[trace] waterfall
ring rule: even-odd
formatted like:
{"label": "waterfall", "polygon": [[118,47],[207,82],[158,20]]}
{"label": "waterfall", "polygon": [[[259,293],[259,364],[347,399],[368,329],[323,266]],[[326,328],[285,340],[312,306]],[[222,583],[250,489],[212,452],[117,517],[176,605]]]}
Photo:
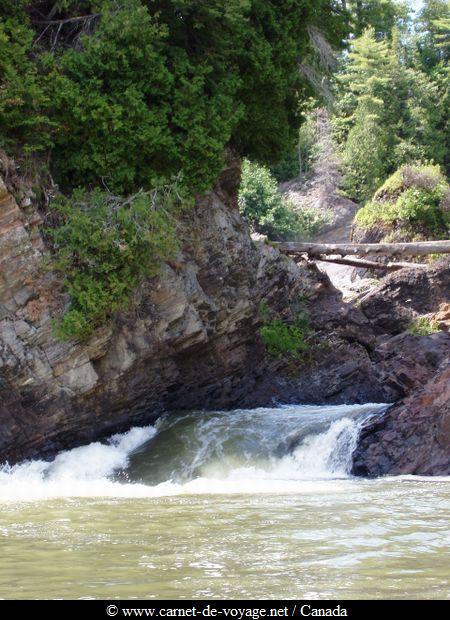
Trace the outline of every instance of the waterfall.
{"label": "waterfall", "polygon": [[13,466],[3,465],[0,469],[0,500],[24,501],[61,497],[155,497],[185,494],[248,493],[292,493],[305,492],[334,479],[348,477],[353,453],[361,425],[370,416],[382,414],[387,405],[378,404],[331,406],[287,406],[225,412],[194,412],[165,415],[153,426],[134,428],[123,434],[115,435],[105,442],[99,442],[60,453],[52,461],[34,460]]}

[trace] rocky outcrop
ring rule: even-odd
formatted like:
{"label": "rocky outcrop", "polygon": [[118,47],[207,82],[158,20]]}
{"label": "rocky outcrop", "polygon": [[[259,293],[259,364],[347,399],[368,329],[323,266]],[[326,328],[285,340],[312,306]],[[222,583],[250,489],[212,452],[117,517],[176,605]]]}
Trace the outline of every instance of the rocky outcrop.
{"label": "rocky outcrop", "polygon": [[313,326],[318,335],[318,346],[311,363],[303,367],[296,378],[283,391],[293,402],[300,396],[304,402],[354,403],[375,402],[391,403],[403,398],[414,389],[430,379],[450,354],[450,337],[443,324],[442,331],[423,336],[410,334],[409,327],[416,318],[424,316],[439,323],[435,317],[440,317],[442,322],[445,312],[432,313],[434,309],[446,307],[442,300],[450,298],[450,262],[443,260],[426,271],[403,270],[389,276],[356,303],[344,303],[341,297],[330,291],[322,294],[319,301],[309,305]]}
{"label": "rocky outcrop", "polygon": [[429,381],[413,390],[409,397],[392,407],[382,418],[367,424],[361,435],[358,447],[354,455],[353,473],[366,476],[377,476],[385,474],[395,475],[400,474],[450,475],[450,363],[446,362]]}
{"label": "rocky outcrop", "polygon": [[[236,165],[225,172],[213,192],[199,199],[180,224],[184,246],[175,260],[164,266],[160,276],[142,282],[134,297],[132,307],[98,330],[87,343],[61,342],[54,335],[51,321],[62,313],[69,302],[56,275],[48,269],[48,253],[42,235],[41,217],[33,210],[31,193],[22,190],[11,178],[0,186],[0,461],[49,456],[58,450],[94,441],[112,433],[154,420],[162,411],[178,409],[248,407],[280,402],[335,403],[392,402],[409,398],[419,386],[431,381],[449,354],[450,336],[444,331],[419,338],[404,330],[411,318],[427,313],[445,323],[449,281],[449,265],[443,261],[424,273],[404,270],[391,276],[357,303],[348,304],[315,265],[303,262],[297,265],[264,242],[253,243],[239,214],[235,198],[240,169]],[[261,300],[277,315],[291,321],[299,312],[308,312],[314,334],[311,355],[293,364],[267,358],[259,336]],[[357,471],[362,472],[371,442],[383,442],[384,427],[364,431],[365,450],[359,451]],[[403,458],[398,440],[391,439],[399,457],[389,461],[392,467]],[[369,474],[376,471],[377,452],[371,452]],[[393,417],[387,432],[402,434]],[[417,427],[425,420],[417,416]]]}
{"label": "rocky outcrop", "polygon": [[416,317],[438,313],[442,305],[450,301],[450,261],[446,258],[431,264],[427,270],[415,269],[405,269],[395,272],[384,279],[379,287],[375,288],[362,298],[360,302],[363,313],[368,318],[376,333],[393,335],[398,334],[405,330]]}
{"label": "rocky outcrop", "polygon": [[254,245],[240,217],[235,199],[240,168],[234,167],[226,171],[214,191],[199,200],[182,223],[184,246],[176,260],[165,266],[160,276],[143,282],[135,296],[132,308],[101,329],[86,343],[65,343],[55,339],[51,320],[60,315],[68,301],[55,275],[46,268],[48,256],[40,231],[40,219],[29,204],[28,196],[22,209],[2,182],[0,195],[0,460],[14,462],[23,458],[49,455],[61,449],[92,441],[135,424],[149,422],[163,410],[202,407],[227,407],[268,402],[273,394],[276,364],[266,359],[258,336],[259,304],[263,299],[280,314],[288,318],[299,308],[300,300],[318,299],[327,284],[314,266],[297,266],[266,244]]}
{"label": "rocky outcrop", "polygon": [[[377,345],[371,356],[378,384],[382,385],[387,402],[397,402],[381,419],[368,423],[362,431],[354,458],[354,474],[375,476],[385,474],[450,474],[450,336],[448,332],[448,301],[450,297],[450,261],[446,259],[435,263],[426,270],[402,270],[386,278],[380,286],[366,295],[361,301],[361,309],[369,321],[377,338]],[[418,317],[423,317],[442,330],[425,335],[417,335],[409,328]]]}

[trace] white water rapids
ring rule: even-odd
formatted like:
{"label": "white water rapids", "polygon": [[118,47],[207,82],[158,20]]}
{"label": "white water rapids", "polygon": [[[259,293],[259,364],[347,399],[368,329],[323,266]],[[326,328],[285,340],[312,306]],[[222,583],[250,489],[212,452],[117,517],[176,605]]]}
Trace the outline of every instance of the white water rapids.
{"label": "white water rapids", "polygon": [[62,497],[158,497],[189,494],[296,493],[329,485],[331,479],[347,477],[360,426],[368,416],[380,414],[387,405],[369,404],[365,405],[323,407],[309,406],[287,406],[270,409],[238,410],[231,412],[200,412],[164,416],[153,426],[134,428],[123,434],[115,435],[105,442],[97,442],[61,453],[52,461],[35,460],[12,466],[4,465],[0,470],[0,500],[20,501]]}
{"label": "white water rapids", "polygon": [[45,598],[235,599],[447,598],[450,591],[450,540],[449,536],[450,478],[388,476],[373,480],[353,477],[348,473],[359,430],[368,417],[383,415],[384,404],[328,407],[296,406],[223,412],[192,412],[162,416],[153,427],[135,428],[106,440],[60,453],[51,461],[37,460],[0,468],[0,598],[40,599]]}

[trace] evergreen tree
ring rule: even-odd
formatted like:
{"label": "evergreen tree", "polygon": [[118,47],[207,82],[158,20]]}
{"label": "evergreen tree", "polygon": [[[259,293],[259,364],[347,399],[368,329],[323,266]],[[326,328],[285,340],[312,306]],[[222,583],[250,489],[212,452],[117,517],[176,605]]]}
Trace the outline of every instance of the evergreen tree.
{"label": "evergreen tree", "polygon": [[375,31],[372,27],[352,42],[351,50],[344,60],[343,69],[339,77],[341,89],[335,111],[334,125],[337,140],[341,144],[346,171],[346,188],[356,198],[364,201],[370,196],[376,186],[401,165],[419,160],[445,164],[449,146],[448,113],[449,93],[448,68],[443,61],[426,73],[420,57],[413,53],[414,41],[401,35],[398,29],[393,28],[390,40],[378,40]]}
{"label": "evergreen tree", "polygon": [[365,31],[362,36],[354,40],[348,56],[346,67],[340,78],[341,85],[346,93],[341,109],[344,117],[340,125],[340,139],[344,142],[343,157],[346,170],[346,186],[350,193],[360,200],[364,200],[373,193],[374,189],[379,183],[387,167],[386,162],[388,154],[389,136],[386,130],[386,104],[390,87],[389,76],[391,69],[390,49],[387,41],[377,41],[374,28]]}
{"label": "evergreen tree", "polygon": [[424,6],[417,20],[417,30],[419,34],[418,45],[420,52],[421,61],[425,69],[429,71],[433,69],[437,64],[444,62],[448,62],[450,51],[450,0],[425,0]]}
{"label": "evergreen tree", "polygon": [[50,166],[62,189],[105,184],[114,192],[132,192],[141,187],[149,188],[181,172],[190,193],[207,190],[220,172],[228,146],[239,154],[266,162],[278,161],[297,141],[299,101],[304,98],[307,87],[297,67],[311,50],[311,27],[321,25],[332,37],[343,38],[342,17],[333,10],[334,0],[128,0],[39,0],[15,2],[8,0],[0,6],[0,69],[0,145],[19,155],[26,148],[32,152],[44,145],[51,153]]}
{"label": "evergreen tree", "polygon": [[378,39],[383,38],[390,37],[394,27],[400,27],[404,28],[407,26],[409,19],[408,3],[406,1],[392,0],[350,0],[347,4],[352,23],[352,31],[355,37],[360,37],[367,28],[373,28],[375,34]]}

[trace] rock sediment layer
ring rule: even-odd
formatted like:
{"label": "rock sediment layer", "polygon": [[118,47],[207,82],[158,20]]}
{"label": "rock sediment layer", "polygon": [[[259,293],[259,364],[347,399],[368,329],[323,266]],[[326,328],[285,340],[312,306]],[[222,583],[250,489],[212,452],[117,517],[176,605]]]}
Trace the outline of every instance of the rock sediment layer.
{"label": "rock sediment layer", "polygon": [[[443,390],[444,366],[450,351],[450,335],[444,331],[420,338],[406,331],[412,318],[436,312],[445,329],[450,280],[450,265],[445,261],[424,272],[403,270],[386,278],[380,286],[366,295],[359,305],[343,303],[342,296],[315,266],[304,262],[297,265],[268,245],[253,242],[235,204],[240,168],[228,168],[213,191],[199,200],[180,225],[184,245],[177,259],[163,267],[160,277],[144,281],[134,295],[132,307],[96,332],[87,343],[64,343],[54,338],[52,319],[61,315],[69,301],[57,277],[46,266],[49,256],[41,234],[41,218],[32,208],[27,192],[20,194],[20,207],[5,183],[0,183],[0,462],[50,456],[57,451],[96,440],[134,425],[151,422],[163,411],[180,409],[250,407],[278,402],[334,403],[399,402],[382,420],[365,428],[355,458],[355,472],[373,475],[390,472],[445,473],[448,446],[442,438],[448,430],[447,417],[440,419],[448,404],[448,392]],[[311,357],[295,364],[267,358],[259,336],[261,300],[277,315],[291,321],[300,312],[308,312],[316,337]],[[427,402],[434,388],[442,392],[440,400]],[[412,465],[414,449],[423,455]],[[422,386],[430,384],[427,393],[421,393]]]}
{"label": "rock sediment layer", "polygon": [[20,208],[3,183],[1,187],[0,218],[0,258],[1,264],[0,299],[0,461],[50,455],[59,450],[95,440],[113,432],[150,421],[163,410],[203,407],[228,407],[269,401],[274,377],[258,337],[259,305],[262,298],[282,314],[289,314],[301,298],[317,298],[325,286],[315,267],[297,267],[269,246],[256,247],[240,217],[235,200],[239,171],[237,167],[227,171],[213,192],[198,201],[183,223],[184,249],[173,263],[165,265],[160,276],[144,282],[136,292],[131,309],[100,330],[86,343],[62,343],[54,337],[51,318],[60,316],[68,300],[54,274],[44,268],[48,255],[39,231],[39,217]]}

